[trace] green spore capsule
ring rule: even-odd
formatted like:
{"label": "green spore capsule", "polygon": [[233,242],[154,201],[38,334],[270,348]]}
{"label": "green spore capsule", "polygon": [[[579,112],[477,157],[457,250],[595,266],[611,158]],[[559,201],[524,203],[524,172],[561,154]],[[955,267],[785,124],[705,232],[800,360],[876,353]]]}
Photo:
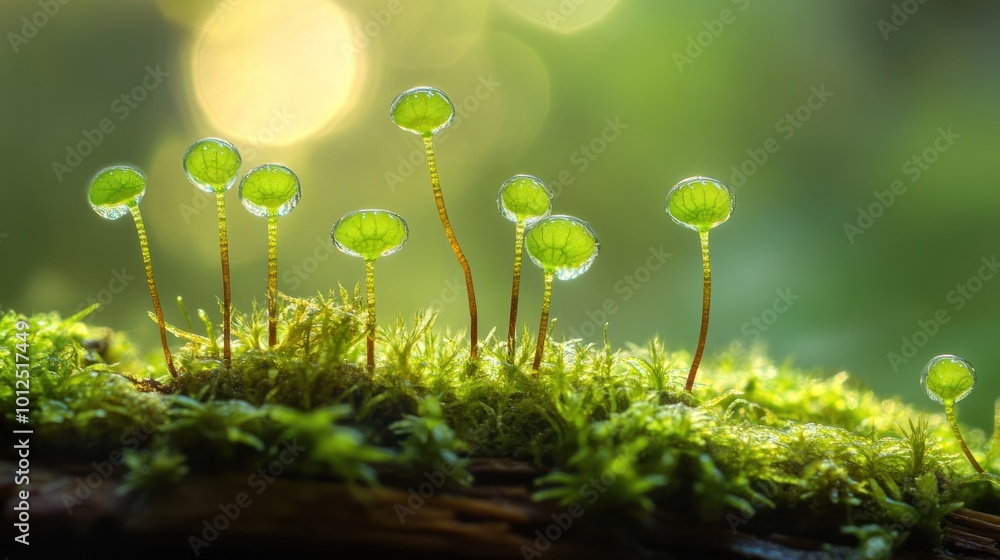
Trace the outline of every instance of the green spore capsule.
{"label": "green spore capsule", "polygon": [[692,391],[697,371],[703,356],[708,331],[711,295],[711,273],[709,253],[709,230],[727,221],[734,210],[735,200],[731,189],[722,182],[711,178],[698,176],[686,179],[676,184],[667,194],[666,211],[672,220],[683,226],[698,231],[700,240],[703,268],[703,298],[702,319],[698,344],[685,386],[688,392]]}
{"label": "green spore capsule", "polygon": [[433,87],[423,86],[409,89],[398,96],[393,102],[390,108],[390,118],[401,129],[421,136],[427,158],[433,192],[439,215],[450,245],[464,273],[467,290],[470,319],[470,359],[475,361],[478,353],[478,313],[471,269],[457,239],[446,210],[433,147],[433,136],[454,121],[455,110],[451,101],[442,91]]}
{"label": "green spore capsule", "polygon": [[194,143],[186,152],[183,159],[184,171],[191,183],[201,190],[215,195],[217,204],[218,226],[223,285],[223,351],[225,368],[229,368],[231,364],[231,298],[229,253],[225,199],[225,194],[236,182],[242,162],[240,155],[233,145],[223,140],[215,138],[205,138]]}
{"label": "green spore capsule", "polygon": [[534,223],[527,231],[525,237],[525,247],[530,259],[544,271],[544,285],[542,311],[533,366],[533,371],[537,377],[541,363],[550,307],[553,278],[568,280],[578,277],[590,268],[600,251],[600,242],[595,232],[587,222],[571,216],[558,215],[542,219]]}
{"label": "green spore capsule", "polygon": [[301,187],[297,176],[287,167],[277,164],[264,164],[251,169],[243,178],[239,187],[239,197],[246,208],[253,214],[267,219],[268,245],[268,346],[273,347],[277,341],[277,219],[290,213],[296,206],[301,198]]}
{"label": "green spore capsule", "polygon": [[106,168],[95,175],[91,181],[88,194],[88,200],[93,210],[100,216],[109,220],[116,220],[130,212],[136,227],[149,290],[158,324],[161,342],[167,367],[172,376],[176,377],[177,373],[166,337],[166,326],[155,282],[146,232],[139,208],[139,204],[145,193],[147,182],[145,175],[138,169],[132,166],[122,165]]}
{"label": "green spore capsule", "polygon": [[975,370],[969,362],[957,356],[951,355],[940,355],[931,359],[923,371],[920,380],[921,385],[929,397],[934,401],[944,405],[947,419],[964,453],[975,470],[980,473],[985,472],[975,458],[961,434],[954,408],[955,403],[963,399],[971,393],[976,383],[976,375]]}
{"label": "green spore capsule", "polygon": [[553,195],[543,181],[535,176],[521,174],[513,176],[502,184],[498,196],[498,209],[505,218],[515,223],[515,240],[513,273],[508,333],[508,362],[513,363],[516,346],[516,328],[524,235],[526,226],[550,215]]}
{"label": "green spore capsule", "polygon": [[455,111],[452,102],[442,91],[436,88],[427,86],[422,86],[409,89],[398,96],[391,105],[390,115],[394,123],[402,129],[423,136],[430,137],[454,122]]}
{"label": "green spore capsule", "polygon": [[366,292],[368,311],[367,336],[367,369],[372,372],[375,367],[375,346],[376,308],[374,267],[378,258],[396,253],[403,247],[408,237],[408,228],[406,222],[397,214],[390,211],[377,209],[366,209],[349,213],[336,222],[331,231],[331,236],[334,244],[338,249],[346,254],[364,259],[366,267]]}

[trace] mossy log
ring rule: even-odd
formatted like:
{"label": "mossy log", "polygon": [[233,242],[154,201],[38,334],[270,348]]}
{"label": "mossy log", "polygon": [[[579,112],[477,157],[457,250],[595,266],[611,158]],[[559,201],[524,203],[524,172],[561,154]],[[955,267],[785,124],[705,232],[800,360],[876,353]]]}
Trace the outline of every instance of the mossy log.
{"label": "mossy log", "polygon": [[[469,467],[478,482],[467,488],[436,489],[428,498],[419,497],[420,488],[349,486],[342,483],[277,477],[264,488],[248,486],[247,474],[231,472],[190,477],[166,492],[122,494],[120,481],[114,477],[102,481],[82,503],[67,508],[67,496],[74,496],[82,480],[95,471],[88,465],[64,465],[58,469],[40,468],[33,471],[30,539],[32,550],[95,554],[143,553],[166,556],[274,552],[328,552],[347,557],[389,557],[403,553],[410,558],[532,558],[571,559],[636,558],[726,558],[787,560],[858,557],[853,547],[825,543],[814,538],[773,532],[753,533],[722,526],[698,525],[668,512],[655,512],[644,525],[625,532],[602,530],[608,519],[574,518],[565,529],[556,520],[567,509],[553,502],[536,502],[531,499],[532,481],[544,472],[530,464],[504,459],[478,459]],[[946,517],[944,549],[938,554],[901,552],[898,558],[1000,558],[1000,517],[963,508]],[[12,463],[0,463],[3,473],[0,495],[5,503],[5,532],[11,527],[15,489]],[[251,497],[245,508],[235,505],[240,492]]]}

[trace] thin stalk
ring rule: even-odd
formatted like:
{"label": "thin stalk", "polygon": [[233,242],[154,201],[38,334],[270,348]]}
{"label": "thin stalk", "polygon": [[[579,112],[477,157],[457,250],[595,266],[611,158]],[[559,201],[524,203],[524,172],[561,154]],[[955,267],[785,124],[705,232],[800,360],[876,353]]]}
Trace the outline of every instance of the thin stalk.
{"label": "thin stalk", "polygon": [[467,289],[470,314],[470,337],[471,341],[470,360],[476,360],[478,352],[478,314],[471,270],[468,262],[459,244],[452,227],[446,210],[442,192],[434,153],[432,136],[424,136],[422,137],[428,163],[433,190],[438,212],[451,247],[463,270]]}
{"label": "thin stalk", "polygon": [[984,469],[979,464],[970,450],[960,432],[959,427],[954,409],[954,402],[950,400],[944,403],[946,415],[953,432],[957,439],[964,453],[975,470],[980,473],[984,473]]}
{"label": "thin stalk", "polygon": [[535,377],[537,377],[541,363],[546,335],[550,308],[553,279],[553,273],[546,272],[544,278],[544,287],[541,318],[540,323],[533,366],[533,370]]}
{"label": "thin stalk", "polygon": [[225,204],[225,190],[216,192],[219,226],[219,237],[222,273],[223,279],[223,322],[224,366],[228,369],[231,365],[231,302],[229,250]]}
{"label": "thin stalk", "polygon": [[268,290],[267,294],[268,302],[268,341],[269,347],[275,347],[277,340],[277,225],[278,215],[268,215],[267,220],[268,250]]}
{"label": "thin stalk", "polygon": [[701,251],[703,266],[703,299],[702,318],[698,344],[691,368],[689,372],[685,387],[686,391],[691,392],[693,388],[694,382],[704,351],[708,332],[711,294],[711,274],[709,254],[709,234],[708,230],[700,230],[699,234],[701,245]]}
{"label": "thin stalk", "polygon": [[366,272],[366,292],[368,312],[367,337],[367,368],[369,372],[374,371],[375,365],[375,339],[376,317],[375,282],[374,271],[375,261],[374,259],[365,260]]}
{"label": "thin stalk", "polygon": [[143,262],[153,305],[159,328],[161,342],[163,349],[167,367],[172,376],[176,378],[177,372],[167,340],[165,322],[153,273],[148,241],[140,211],[137,205],[130,205],[129,207],[137,230]]}
{"label": "thin stalk", "polygon": [[508,362],[513,364],[515,356],[516,344],[516,323],[517,319],[521,270],[525,225],[525,221],[518,221],[516,225],[513,274],[511,300],[509,320],[508,339]]}

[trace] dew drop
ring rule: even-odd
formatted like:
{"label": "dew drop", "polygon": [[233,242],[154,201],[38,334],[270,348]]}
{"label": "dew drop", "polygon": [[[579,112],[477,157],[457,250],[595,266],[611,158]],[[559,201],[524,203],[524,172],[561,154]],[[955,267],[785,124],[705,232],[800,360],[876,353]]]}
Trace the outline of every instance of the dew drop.
{"label": "dew drop", "polygon": [[977,380],[974,368],[969,362],[957,356],[951,355],[940,355],[931,359],[923,371],[919,381],[930,399],[944,405],[946,401],[957,402],[965,398],[974,388]]}
{"label": "dew drop", "polygon": [[707,231],[725,222],[730,218],[735,206],[735,200],[732,190],[721,181],[706,177],[698,176],[686,179],[676,184],[669,192],[667,196],[666,212],[677,224],[699,231]]}
{"label": "dew drop", "polygon": [[399,95],[393,102],[390,108],[390,117],[399,128],[423,136],[430,136],[453,123],[455,113],[455,109],[449,98],[439,89],[427,85],[410,89]]}
{"label": "dew drop", "polygon": [[242,162],[241,158],[236,148],[228,142],[215,138],[206,138],[196,142],[188,149],[183,158],[183,165],[187,178],[200,190],[210,193],[219,192],[227,190],[235,184]]}
{"label": "dew drop", "polygon": [[298,178],[291,170],[281,164],[265,164],[256,167],[249,171],[242,180],[239,187],[239,197],[246,208],[253,214],[260,217],[279,216],[284,216],[290,213],[296,206],[301,198],[301,186]]}
{"label": "dew drop", "polygon": [[129,213],[130,207],[138,204],[144,196],[147,182],[145,175],[138,169],[132,166],[121,165],[106,168],[95,175],[90,184],[88,196],[88,200],[93,210],[100,216],[109,220],[116,220]]}
{"label": "dew drop", "polygon": [[346,254],[368,260],[372,260],[398,252],[405,244],[408,238],[408,228],[406,222],[397,214],[388,210],[374,209],[365,209],[349,213],[336,222],[331,231],[331,237],[335,246]]}
{"label": "dew drop", "polygon": [[539,220],[528,229],[525,239],[525,246],[530,259],[539,267],[561,280],[569,280],[580,276],[590,268],[600,251],[600,243],[595,232],[587,222],[573,216],[557,215]]}
{"label": "dew drop", "polygon": [[505,218],[515,223],[522,222],[529,225],[550,215],[553,196],[551,192],[542,180],[534,176],[520,174],[512,177],[502,184],[498,196],[498,209]]}

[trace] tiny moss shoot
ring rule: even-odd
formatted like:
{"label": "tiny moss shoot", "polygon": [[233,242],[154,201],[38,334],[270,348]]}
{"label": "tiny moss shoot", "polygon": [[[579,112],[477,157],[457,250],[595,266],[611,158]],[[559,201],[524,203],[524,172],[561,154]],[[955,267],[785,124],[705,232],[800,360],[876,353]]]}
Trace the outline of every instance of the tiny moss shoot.
{"label": "tiny moss shoot", "polygon": [[667,194],[666,212],[675,222],[698,232],[701,244],[701,252],[703,268],[703,298],[702,317],[698,343],[685,386],[686,391],[691,392],[704,351],[708,332],[711,295],[711,273],[709,253],[709,231],[728,220],[734,209],[735,201],[731,189],[720,181],[705,177],[692,177],[679,182]]}
{"label": "tiny moss shoot", "polygon": [[219,241],[223,282],[223,346],[224,364],[227,369],[231,366],[231,299],[229,250],[225,201],[225,194],[236,182],[242,162],[240,155],[233,145],[221,139],[207,138],[195,142],[184,155],[183,166],[189,180],[202,191],[215,194],[217,204]]}
{"label": "tiny moss shoot", "polygon": [[552,193],[541,179],[530,175],[515,175],[501,185],[498,197],[498,209],[503,216],[516,224],[512,287],[508,331],[508,362],[513,363],[516,347],[516,328],[524,235],[527,226],[551,214]]}
{"label": "tiny moss shoot", "polygon": [[396,253],[402,248],[408,237],[408,228],[406,222],[397,214],[386,210],[368,209],[349,213],[336,222],[331,233],[334,245],[341,251],[348,255],[364,259],[366,270],[367,327],[367,369],[374,372],[375,364],[376,306],[374,269],[377,258]]}
{"label": "tiny moss shoot", "polygon": [[587,222],[571,216],[557,215],[537,221],[527,231],[525,244],[528,255],[535,264],[544,270],[544,285],[542,309],[535,354],[532,369],[537,377],[542,359],[550,309],[553,278],[568,280],[578,277],[589,269],[600,251],[600,244],[595,232]]}
{"label": "tiny moss shoot", "polygon": [[268,313],[268,343],[271,348],[277,344],[277,221],[279,217],[289,214],[297,205],[301,197],[301,185],[296,175],[287,167],[277,164],[264,164],[251,169],[240,182],[239,197],[246,208],[253,214],[267,219],[268,251],[268,282],[267,291]]}
{"label": "tiny moss shoot", "polygon": [[984,469],[978,463],[961,434],[954,408],[955,403],[965,398],[974,388],[977,380],[975,371],[972,365],[962,358],[952,355],[940,355],[931,359],[921,375],[920,382],[929,398],[944,405],[947,419],[956,438],[962,450],[975,470],[980,473],[984,473]]}
{"label": "tiny moss shoot", "polygon": [[433,146],[433,135],[453,123],[455,110],[451,101],[442,91],[433,87],[416,87],[403,92],[393,102],[390,109],[390,118],[400,129],[420,135],[422,139],[428,163],[433,191],[438,212],[450,245],[464,273],[470,313],[470,359],[475,361],[478,354],[478,313],[470,265],[460,246],[449,219],[446,209],[440,183]]}
{"label": "tiny moss shoot", "polygon": [[137,231],[142,257],[152,301],[159,328],[161,342],[167,367],[173,377],[178,377],[166,336],[166,326],[154,278],[150,253],[144,225],[138,205],[145,193],[147,180],[144,174],[135,167],[122,165],[105,168],[91,180],[88,197],[90,205],[97,214],[109,220],[116,220],[131,212]]}

